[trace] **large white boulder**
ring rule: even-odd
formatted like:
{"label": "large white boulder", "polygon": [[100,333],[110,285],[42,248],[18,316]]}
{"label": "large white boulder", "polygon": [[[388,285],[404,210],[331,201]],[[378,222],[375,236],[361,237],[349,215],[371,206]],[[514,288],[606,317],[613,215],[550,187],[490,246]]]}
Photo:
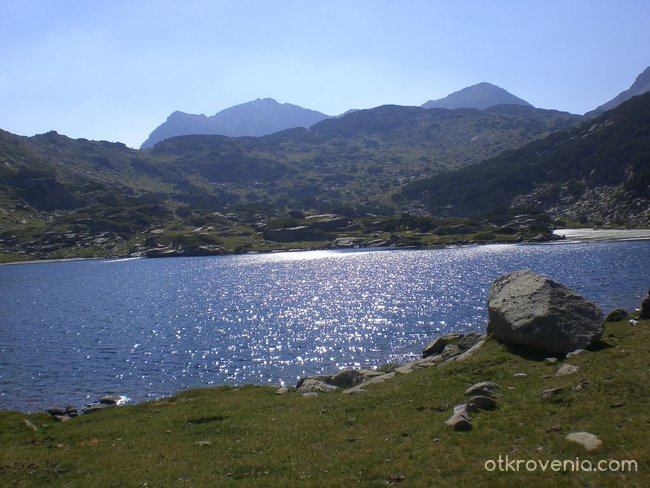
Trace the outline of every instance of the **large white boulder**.
{"label": "large white boulder", "polygon": [[548,278],[530,271],[514,271],[500,277],[493,283],[488,296],[488,333],[492,334],[500,341],[526,346],[552,353],[566,353],[582,348],[587,348],[599,339],[604,331],[603,313],[597,306],[571,289]]}

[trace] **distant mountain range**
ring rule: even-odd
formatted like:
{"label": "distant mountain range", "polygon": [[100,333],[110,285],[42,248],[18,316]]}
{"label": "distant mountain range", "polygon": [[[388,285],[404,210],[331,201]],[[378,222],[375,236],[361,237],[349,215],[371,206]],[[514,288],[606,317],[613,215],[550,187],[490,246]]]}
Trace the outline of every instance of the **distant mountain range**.
{"label": "distant mountain range", "polygon": [[[633,98],[593,119],[563,112],[535,108],[526,103],[498,104],[484,109],[470,108],[446,109],[387,105],[334,117],[325,116],[308,128],[295,127],[256,137],[232,137],[221,135],[187,135],[165,138],[147,151],[130,149],[123,144],[71,138],[52,132],[26,138],[0,130],[0,261],[4,252],[23,258],[107,255],[165,243],[203,244],[237,250],[253,244],[265,250],[264,223],[280,219],[279,228],[301,227],[291,215],[332,213],[356,218],[358,224],[392,230],[400,228],[396,222],[384,228],[381,223],[406,213],[415,218],[456,219],[497,222],[525,214],[588,224],[650,226],[650,92]],[[277,109],[305,114],[304,109],[266,99],[227,109],[249,122],[265,105],[270,115]],[[478,89],[446,100],[472,100],[471,93],[501,92],[481,83]],[[171,120],[204,121],[210,117],[176,113]],[[646,70],[632,88],[643,86]]]}
{"label": "distant mountain range", "polygon": [[225,109],[212,116],[189,114],[178,111],[171,114],[165,122],[156,128],[142,145],[141,149],[153,147],[156,143],[174,136],[198,134],[210,134],[232,136],[262,136],[290,128],[299,127],[309,127],[317,122],[330,117],[328,115],[287,103],[279,103],[271,98],[264,98],[241,104]]}
{"label": "distant mountain range", "polygon": [[[156,128],[142,145],[141,149],[151,148],[158,142],[175,136],[204,134],[223,135],[235,137],[244,136],[261,136],[287,129],[300,127],[307,128],[331,116],[322,113],[287,103],[281,104],[271,98],[264,98],[231,107],[211,116],[189,114],[178,111],[171,114],[165,122]],[[479,83],[454,93],[440,100],[430,100],[421,106],[426,109],[437,108],[453,109],[464,108],[485,109],[502,104],[522,105],[532,107],[529,103],[490,83]],[[352,109],[345,112],[343,116],[359,110]]]}
{"label": "distant mountain range", "polygon": [[426,109],[435,108],[453,109],[466,108],[475,108],[481,110],[502,104],[515,105],[522,105],[532,107],[529,103],[515,96],[503,89],[490,83],[482,82],[455,92],[441,99],[428,101],[421,106]]}
{"label": "distant mountain range", "polygon": [[634,96],[643,94],[650,91],[650,67],[648,67],[638,76],[630,88],[620,93],[613,99],[601,105],[594,110],[585,114],[585,117],[595,117],[608,110],[611,110]]}

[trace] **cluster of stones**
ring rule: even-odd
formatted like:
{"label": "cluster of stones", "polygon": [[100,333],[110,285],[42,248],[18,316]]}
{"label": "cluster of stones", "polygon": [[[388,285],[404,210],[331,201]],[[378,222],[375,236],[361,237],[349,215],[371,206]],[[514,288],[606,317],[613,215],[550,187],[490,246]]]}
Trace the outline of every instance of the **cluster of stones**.
{"label": "cluster of stones", "polygon": [[[86,414],[93,413],[108,408],[120,405],[124,401],[123,397],[115,395],[108,395],[102,397],[95,402],[84,406],[81,413]],[[47,413],[51,415],[56,421],[66,422],[79,415],[79,413],[76,407],[70,405],[65,408],[59,408],[57,407],[48,409]]]}
{"label": "cluster of stones", "polygon": [[[92,233],[80,227],[81,230],[65,232],[53,231],[47,232],[35,239],[24,243],[18,242],[12,237],[5,238],[0,241],[0,250],[26,256],[41,257],[45,257],[50,253],[63,249],[69,248],[73,249],[92,248],[110,251],[123,244],[125,239],[114,233],[110,232]],[[77,219],[84,222],[87,219]]]}
{"label": "cluster of stones", "polygon": [[[485,336],[476,332],[467,334],[450,334],[436,338],[424,348],[422,358],[402,364],[389,373],[366,369],[345,369],[331,375],[320,375],[303,378],[296,385],[297,390],[304,395],[309,396],[330,392],[342,389],[345,394],[363,393],[367,386],[381,383],[394,377],[398,374],[408,374],[415,370],[442,365],[469,357],[484,344]],[[284,393],[289,389],[282,388],[277,392]]]}
{"label": "cluster of stones", "polygon": [[70,420],[73,418],[78,416],[78,412],[76,407],[70,405],[65,408],[51,408],[47,410],[47,413],[53,417],[56,421],[65,422]]}
{"label": "cluster of stones", "polygon": [[465,391],[464,395],[470,398],[463,404],[455,405],[452,416],[444,423],[453,429],[461,431],[467,431],[472,429],[472,424],[470,414],[475,413],[481,410],[491,411],[497,408],[496,398],[498,390],[500,390],[500,386],[493,382],[486,381],[474,384]]}

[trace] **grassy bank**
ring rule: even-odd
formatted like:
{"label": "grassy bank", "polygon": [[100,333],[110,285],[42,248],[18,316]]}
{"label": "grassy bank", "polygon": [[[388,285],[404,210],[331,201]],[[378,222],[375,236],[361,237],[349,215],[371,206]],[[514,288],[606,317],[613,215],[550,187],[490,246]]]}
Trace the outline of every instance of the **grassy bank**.
{"label": "grassy bank", "polygon": [[[0,486],[167,487],[289,486],[322,487],[378,486],[495,487],[530,486],[577,487],[650,486],[648,438],[650,430],[649,358],[650,322],[643,321],[633,328],[626,322],[610,323],[598,347],[577,357],[550,365],[535,355],[513,351],[492,340],[467,361],[405,373],[356,395],[333,393],[306,398],[294,391],[280,396],[270,387],[219,388],[190,390],[160,401],[111,409],[59,424],[45,414],[0,413]],[[485,471],[486,460],[497,460],[499,456],[525,460],[636,460],[639,471],[630,473],[540,472]],[[444,425],[455,404],[463,402],[463,391],[474,382],[492,380],[502,386],[496,411],[473,414],[473,431],[456,433]],[[593,453],[564,439],[568,432],[587,431],[597,435],[604,444]],[[554,374],[563,362],[580,366],[578,373],[559,377]],[[559,387],[565,390],[551,401],[542,399],[542,390]]]}

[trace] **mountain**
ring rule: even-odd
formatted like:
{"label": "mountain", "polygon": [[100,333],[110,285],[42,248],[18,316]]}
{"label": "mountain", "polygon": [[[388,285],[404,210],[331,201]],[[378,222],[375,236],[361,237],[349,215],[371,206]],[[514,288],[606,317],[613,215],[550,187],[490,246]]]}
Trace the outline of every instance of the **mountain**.
{"label": "mountain", "polygon": [[501,88],[490,83],[482,82],[453,93],[442,99],[428,101],[421,106],[426,109],[435,108],[455,109],[464,108],[473,108],[481,110],[494,106],[502,104],[521,105],[532,107],[529,103],[513,95]]}
{"label": "mountain", "polygon": [[286,103],[282,104],[271,98],[264,98],[231,107],[209,117],[202,115],[189,114],[177,111],[171,114],[165,122],[156,128],[142,145],[141,149],[151,148],[158,142],[174,136],[197,134],[213,134],[231,136],[262,136],[290,128],[299,127],[309,127],[313,124],[329,117],[322,113]]}
{"label": "mountain", "polygon": [[598,107],[594,110],[585,114],[585,117],[591,118],[599,115],[608,110],[611,110],[634,96],[643,94],[650,91],[650,67],[648,67],[638,76],[630,88],[620,93],[613,99]]}
{"label": "mountain", "polygon": [[444,173],[407,185],[402,192],[403,197],[421,202],[434,215],[446,214],[479,217],[497,213],[547,212],[558,218],[585,223],[650,226],[650,137],[650,92],[630,99],[614,109],[571,129],[555,133],[477,164]]}
{"label": "mountain", "polygon": [[[309,128],[294,128],[259,137],[233,137],[214,135],[193,135],[172,137],[145,151],[128,148],[122,144],[71,138],[53,132],[27,138],[0,131],[0,207],[24,209],[24,217],[44,218],[37,212],[67,211],[79,213],[94,219],[94,223],[108,221],[112,216],[164,202],[169,210],[188,205],[196,213],[222,211],[228,207],[255,208],[255,213],[272,213],[288,208],[310,211],[326,212],[338,207],[347,206],[375,213],[392,213],[400,204],[390,200],[389,193],[401,185],[442,171],[475,163],[555,131],[574,126],[582,117],[571,114],[522,106],[503,105],[485,110],[468,109],[450,110],[388,105],[323,120]],[[130,229],[145,227],[151,223],[146,217],[128,225]],[[0,212],[0,226],[5,215]]]}

